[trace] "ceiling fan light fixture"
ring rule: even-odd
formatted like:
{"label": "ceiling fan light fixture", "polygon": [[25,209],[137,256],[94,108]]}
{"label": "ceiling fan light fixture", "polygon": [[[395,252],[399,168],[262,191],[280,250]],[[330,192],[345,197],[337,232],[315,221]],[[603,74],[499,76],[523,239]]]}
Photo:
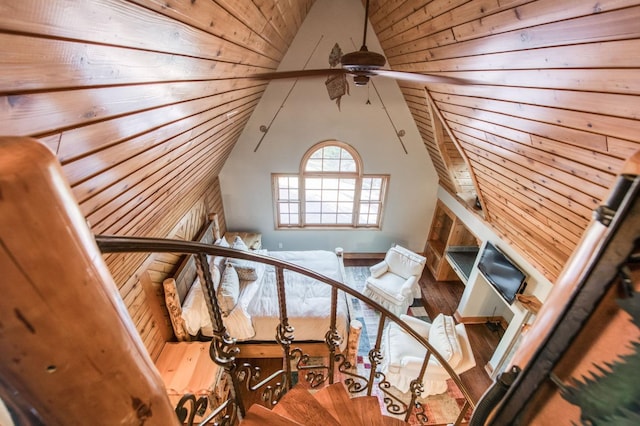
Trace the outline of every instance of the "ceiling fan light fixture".
{"label": "ceiling fan light fixture", "polygon": [[367,75],[361,74],[356,74],[358,75],[354,75],[353,79],[356,86],[366,86],[369,81],[369,77]]}

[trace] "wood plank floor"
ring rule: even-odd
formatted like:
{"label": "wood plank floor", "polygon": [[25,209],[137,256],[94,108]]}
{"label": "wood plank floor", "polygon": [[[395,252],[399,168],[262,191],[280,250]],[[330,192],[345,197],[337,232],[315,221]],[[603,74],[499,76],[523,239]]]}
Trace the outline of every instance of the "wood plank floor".
{"label": "wood plank floor", "polygon": [[[466,372],[460,376],[463,383],[469,391],[473,400],[477,402],[487,389],[493,382],[484,368],[490,359],[502,336],[503,330],[493,330],[483,324],[467,324],[466,328],[476,361],[476,367]],[[419,282],[422,292],[424,305],[430,318],[434,318],[440,313],[452,316],[464,291],[464,284],[460,281],[437,282],[426,267]],[[377,263],[379,259],[345,259],[344,266],[369,266]]]}

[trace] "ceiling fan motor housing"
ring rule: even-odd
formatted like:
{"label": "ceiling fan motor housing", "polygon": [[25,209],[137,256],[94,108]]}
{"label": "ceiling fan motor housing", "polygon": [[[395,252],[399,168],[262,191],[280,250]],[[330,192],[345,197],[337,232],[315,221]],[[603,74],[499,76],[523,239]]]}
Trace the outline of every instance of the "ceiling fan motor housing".
{"label": "ceiling fan motor housing", "polygon": [[343,68],[351,72],[374,70],[381,68],[386,64],[386,60],[384,56],[378,53],[368,51],[364,45],[361,50],[349,53],[342,56],[341,61],[342,68]]}

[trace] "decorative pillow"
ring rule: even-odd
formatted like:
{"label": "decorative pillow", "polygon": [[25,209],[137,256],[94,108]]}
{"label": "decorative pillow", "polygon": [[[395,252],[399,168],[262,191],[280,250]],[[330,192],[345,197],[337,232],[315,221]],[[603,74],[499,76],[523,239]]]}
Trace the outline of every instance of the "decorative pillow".
{"label": "decorative pillow", "polygon": [[[220,270],[224,269],[224,264],[226,260],[226,258],[222,256],[216,256],[213,262]],[[222,237],[215,241],[214,244],[215,245],[220,247],[229,248],[231,247],[227,241],[224,237]]]}
{"label": "decorative pillow", "polygon": [[249,251],[249,249],[241,238],[240,236],[236,236],[233,243],[231,247],[235,249],[245,251]]}
{"label": "decorative pillow", "polygon": [[219,286],[221,279],[222,274],[220,266],[218,265],[214,262],[210,262],[209,264],[209,268],[213,283],[214,287],[213,288],[217,290]]}
{"label": "decorative pillow", "polygon": [[220,246],[221,247],[230,248],[231,246],[228,242],[224,237],[221,237],[214,242],[214,245]]}
{"label": "decorative pillow", "polygon": [[432,345],[452,367],[455,367],[460,361],[462,357],[462,352],[455,327],[454,317],[446,315],[440,314],[434,319],[429,332],[428,340]]}
{"label": "decorative pillow", "polygon": [[165,302],[170,318],[175,335],[178,341],[186,341],[190,340],[186,325],[182,315],[182,311],[176,285],[175,279],[169,278],[163,281],[163,285],[165,297]]}
{"label": "decorative pillow", "polygon": [[182,305],[182,314],[181,316],[185,324],[187,332],[192,336],[196,336],[205,323],[210,323],[210,318],[208,308],[206,304],[204,292],[198,277],[197,276],[188,292]]}
{"label": "decorative pillow", "polygon": [[[232,264],[235,268],[237,273],[240,280],[247,281],[253,281],[257,280],[258,276],[256,271],[256,267],[255,262],[250,261],[241,259],[228,259],[227,263]],[[232,248],[243,251],[249,251],[249,249],[241,238],[242,237],[236,236],[233,243]]]}
{"label": "decorative pillow", "polygon": [[[248,266],[248,261],[235,260],[235,262],[230,262],[235,268],[239,279],[243,281],[254,281],[258,279],[258,275],[255,266]],[[244,262],[245,264],[239,263]]]}
{"label": "decorative pillow", "polygon": [[217,292],[217,297],[220,308],[223,315],[226,316],[230,313],[237,304],[240,291],[240,287],[239,278],[234,266],[231,264],[227,264],[221,279]]}

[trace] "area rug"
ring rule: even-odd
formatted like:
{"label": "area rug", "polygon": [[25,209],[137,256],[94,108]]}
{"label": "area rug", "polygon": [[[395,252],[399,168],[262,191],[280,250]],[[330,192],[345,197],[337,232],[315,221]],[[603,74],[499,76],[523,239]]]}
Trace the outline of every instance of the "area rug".
{"label": "area rug", "polygon": [[[424,413],[429,421],[421,423],[413,415],[408,422],[413,425],[425,424],[430,425],[444,425],[455,422],[465,401],[464,397],[453,381],[449,379],[447,392],[439,395],[433,395],[419,399],[424,408]],[[360,320],[362,327],[357,357],[357,373],[368,377],[371,365],[369,361],[368,354],[377,337],[379,324],[380,314],[361,301],[354,297],[348,296],[349,307],[353,319]],[[369,267],[345,267],[346,282],[350,287],[362,292],[366,279],[369,275]],[[406,314],[419,318],[424,321],[431,322],[420,299],[416,299]],[[383,413],[399,418],[404,419],[404,417],[388,413],[384,400],[386,396],[375,384],[372,393],[377,396]],[[390,391],[405,401],[409,401],[409,395],[400,393],[397,389],[391,387]]]}

